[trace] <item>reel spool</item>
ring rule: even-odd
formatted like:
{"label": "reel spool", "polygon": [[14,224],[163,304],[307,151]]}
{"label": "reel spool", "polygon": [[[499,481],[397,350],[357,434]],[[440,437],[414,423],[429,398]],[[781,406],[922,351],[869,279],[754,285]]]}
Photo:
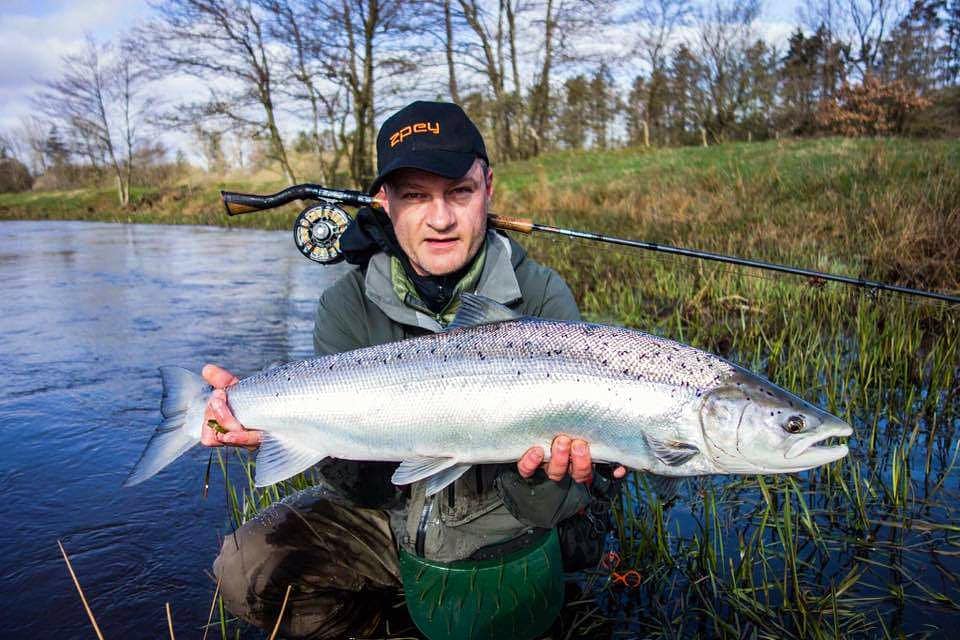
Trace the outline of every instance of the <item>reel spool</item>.
{"label": "reel spool", "polygon": [[294,242],[300,252],[310,260],[323,264],[334,264],[343,260],[343,256],[340,251],[339,239],[352,219],[342,208],[331,202],[322,201],[305,209],[297,217],[294,226]]}

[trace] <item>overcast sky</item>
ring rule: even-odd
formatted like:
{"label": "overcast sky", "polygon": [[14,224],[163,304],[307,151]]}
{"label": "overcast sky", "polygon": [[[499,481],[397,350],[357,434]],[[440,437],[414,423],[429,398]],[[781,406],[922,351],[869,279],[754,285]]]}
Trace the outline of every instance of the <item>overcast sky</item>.
{"label": "overcast sky", "polygon": [[[151,11],[145,0],[0,0],[0,132],[16,129],[22,117],[31,113],[30,97],[39,87],[41,82],[58,76],[60,57],[82,50],[85,34],[91,33],[100,41],[111,39],[148,17]],[[796,21],[797,0],[778,2],[768,0],[758,30],[769,41],[781,47]],[[175,147],[183,141],[170,139],[167,144]]]}

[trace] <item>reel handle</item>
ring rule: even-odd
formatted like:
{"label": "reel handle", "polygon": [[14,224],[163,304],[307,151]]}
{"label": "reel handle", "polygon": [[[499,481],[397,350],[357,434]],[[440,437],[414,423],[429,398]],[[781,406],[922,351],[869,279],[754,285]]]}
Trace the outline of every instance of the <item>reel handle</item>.
{"label": "reel handle", "polygon": [[358,206],[379,206],[379,201],[373,197],[359,191],[330,189],[314,184],[302,184],[292,186],[273,194],[264,195],[240,193],[221,190],[221,197],[228,215],[233,216],[275,208],[297,200],[323,200]]}

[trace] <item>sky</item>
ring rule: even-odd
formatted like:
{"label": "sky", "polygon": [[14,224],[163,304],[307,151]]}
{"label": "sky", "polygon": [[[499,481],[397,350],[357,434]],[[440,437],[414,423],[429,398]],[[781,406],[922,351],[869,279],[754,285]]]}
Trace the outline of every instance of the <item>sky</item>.
{"label": "sky", "polygon": [[[14,131],[23,119],[34,111],[30,97],[40,88],[43,81],[57,77],[61,57],[81,51],[87,33],[101,41],[114,39],[151,15],[151,9],[145,0],[0,0],[0,132]],[[757,29],[768,41],[782,44],[796,23],[798,0],[779,2],[768,0]],[[163,92],[173,98],[187,84],[172,82]],[[184,138],[170,137],[165,142],[172,147],[184,146]]]}

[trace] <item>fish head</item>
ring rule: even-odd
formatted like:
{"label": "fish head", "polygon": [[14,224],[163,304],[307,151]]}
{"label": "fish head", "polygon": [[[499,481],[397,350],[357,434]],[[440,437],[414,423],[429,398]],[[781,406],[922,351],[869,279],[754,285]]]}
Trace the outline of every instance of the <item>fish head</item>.
{"label": "fish head", "polygon": [[712,463],[719,473],[787,473],[805,470],[835,461],[847,455],[849,449],[843,444],[829,446],[819,444],[831,438],[850,436],[853,431],[849,424],[779,387],[737,366],[725,382],[707,393],[700,408],[700,423]]}

